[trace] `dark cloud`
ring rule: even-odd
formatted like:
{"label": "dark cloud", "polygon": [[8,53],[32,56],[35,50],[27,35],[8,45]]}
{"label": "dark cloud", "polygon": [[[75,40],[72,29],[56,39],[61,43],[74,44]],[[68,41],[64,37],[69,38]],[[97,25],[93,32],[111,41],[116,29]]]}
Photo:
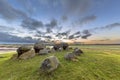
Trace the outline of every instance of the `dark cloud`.
{"label": "dark cloud", "polygon": [[9,19],[9,21],[19,19],[28,17],[27,16],[27,15],[21,11],[14,8],[5,0],[0,0],[0,15],[5,19],[8,21]]}
{"label": "dark cloud", "polygon": [[54,28],[59,25],[58,24],[58,23],[56,19],[53,19],[50,21],[51,22],[45,25],[46,26],[50,28]]}
{"label": "dark cloud", "polygon": [[76,32],[71,35],[69,35],[68,39],[72,39],[79,38],[81,35],[80,31],[78,31]]}
{"label": "dark cloud", "polygon": [[116,27],[120,27],[120,23],[111,23],[113,24],[109,24],[105,26],[100,28],[101,29],[111,29]]}
{"label": "dark cloud", "polygon": [[52,33],[53,32],[51,28],[48,27],[46,30],[46,33]]}
{"label": "dark cloud", "polygon": [[86,24],[95,20],[96,20],[97,17],[95,15],[92,15],[84,17],[77,22],[80,24]]}
{"label": "dark cloud", "polygon": [[97,30],[103,30],[112,29],[118,27],[120,27],[120,23],[111,23],[113,24],[109,24],[105,26],[92,28],[93,29],[89,29],[89,31],[93,32]]}
{"label": "dark cloud", "polygon": [[56,37],[62,36],[66,36],[66,37],[70,34],[71,30],[68,30],[57,34]]}
{"label": "dark cloud", "polygon": [[68,19],[68,17],[64,15],[64,16],[61,17],[61,18],[63,21],[67,21]]}
{"label": "dark cloud", "polygon": [[91,1],[93,0],[61,0],[62,5],[66,12],[69,13],[80,12],[80,13],[84,12],[89,9],[89,8],[91,4]]}
{"label": "dark cloud", "polygon": [[38,28],[42,28],[44,26],[42,22],[34,19],[28,18],[24,20],[23,20],[21,24],[22,27],[25,28],[32,30],[37,30]]}
{"label": "dark cloud", "polygon": [[82,39],[86,39],[91,36],[92,36],[92,35],[89,30],[85,30],[81,33],[83,33],[81,36]]}
{"label": "dark cloud", "polygon": [[0,37],[1,35],[0,40],[0,41],[5,42],[23,42],[32,43],[38,41],[36,40],[35,40],[30,37],[24,37],[24,38],[16,36],[11,35],[7,33],[0,32]]}
{"label": "dark cloud", "polygon": [[52,39],[52,37],[50,36],[43,36],[43,37],[48,39]]}

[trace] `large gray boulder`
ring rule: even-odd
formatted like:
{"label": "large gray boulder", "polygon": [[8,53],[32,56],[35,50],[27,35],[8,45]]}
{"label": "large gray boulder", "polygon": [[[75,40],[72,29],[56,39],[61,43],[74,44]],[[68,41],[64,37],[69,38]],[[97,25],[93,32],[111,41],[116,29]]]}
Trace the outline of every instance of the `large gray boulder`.
{"label": "large gray boulder", "polygon": [[57,57],[53,56],[51,56],[45,59],[44,60],[41,64],[40,68],[43,72],[47,72],[48,73],[52,72],[56,69],[57,69],[60,63]]}
{"label": "large gray boulder", "polygon": [[35,54],[34,50],[29,50],[31,51],[26,52],[23,54],[19,56],[19,60],[20,59],[24,60],[29,59],[35,56]]}
{"label": "large gray boulder", "polygon": [[30,51],[31,49],[32,48],[26,45],[23,45],[17,49],[18,57],[24,53]]}
{"label": "large gray boulder", "polygon": [[61,45],[63,49],[63,50],[67,50],[69,46],[68,43],[64,43],[66,42],[62,43],[61,44]]}
{"label": "large gray boulder", "polygon": [[45,49],[40,50],[38,54],[41,55],[45,55],[49,53],[49,49],[48,51],[45,47]]}
{"label": "large gray boulder", "polygon": [[41,42],[38,42],[34,44],[34,47],[35,53],[39,53],[39,51],[47,47],[46,46],[45,44]]}
{"label": "large gray boulder", "polygon": [[72,61],[76,61],[77,58],[75,54],[73,53],[68,53],[63,57],[67,60]]}

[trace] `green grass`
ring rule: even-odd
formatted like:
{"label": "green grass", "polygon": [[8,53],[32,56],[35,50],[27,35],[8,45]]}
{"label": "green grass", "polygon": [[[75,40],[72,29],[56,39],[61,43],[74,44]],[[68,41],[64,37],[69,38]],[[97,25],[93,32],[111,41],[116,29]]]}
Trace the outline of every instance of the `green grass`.
{"label": "green grass", "polygon": [[[26,60],[10,60],[10,57],[16,53],[0,54],[0,56],[3,56],[3,58],[0,58],[0,80],[120,80],[120,49],[117,50],[115,49],[120,48],[120,46],[79,46],[84,52],[84,54],[79,57],[77,62],[67,61],[64,58],[64,54],[68,53],[67,52],[67,51],[58,52],[49,54],[50,55],[36,56],[34,58]],[[61,63],[61,66],[50,75],[44,74],[40,74],[39,71],[40,63],[47,57],[51,55],[53,55],[57,56]],[[68,52],[70,52],[69,50]]]}

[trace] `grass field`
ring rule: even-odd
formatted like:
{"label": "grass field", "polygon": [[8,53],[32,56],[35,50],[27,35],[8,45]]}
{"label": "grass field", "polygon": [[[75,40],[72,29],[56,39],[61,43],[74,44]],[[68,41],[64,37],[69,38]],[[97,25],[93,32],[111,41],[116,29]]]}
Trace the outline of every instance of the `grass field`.
{"label": "grass field", "polygon": [[[68,52],[72,52],[70,51],[65,51],[53,53],[49,54],[50,55],[37,56],[31,59],[25,60],[10,60],[10,56],[11,58],[12,54],[15,54],[15,52],[11,52],[6,54],[0,54],[3,58],[0,58],[0,80],[120,80],[120,46],[114,45],[110,46],[104,45],[105,46],[99,45],[85,45],[87,46],[83,45],[85,46],[77,46],[80,47],[84,52],[84,54],[79,57],[77,62],[67,61],[65,60],[63,56]],[[51,55],[53,55],[57,56],[61,63],[61,66],[50,75],[42,74],[39,73],[40,62],[41,64],[42,60]]]}

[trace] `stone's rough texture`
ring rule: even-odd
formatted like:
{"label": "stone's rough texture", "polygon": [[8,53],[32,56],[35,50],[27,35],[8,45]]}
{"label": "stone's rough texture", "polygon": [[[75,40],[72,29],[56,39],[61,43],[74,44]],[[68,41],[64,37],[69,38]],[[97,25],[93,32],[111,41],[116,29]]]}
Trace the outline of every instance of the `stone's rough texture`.
{"label": "stone's rough texture", "polygon": [[34,44],[34,47],[35,53],[40,53],[38,52],[46,47],[46,45],[45,44],[41,42],[38,42]]}
{"label": "stone's rough texture", "polygon": [[40,50],[38,54],[41,55],[45,55],[49,53],[49,50],[45,49],[41,49],[43,50]]}
{"label": "stone's rough texture", "polygon": [[35,56],[35,54],[34,50],[30,50],[30,51],[23,53],[25,54],[20,55],[19,59],[21,59],[25,60],[31,58]]}
{"label": "stone's rough texture", "polygon": [[25,45],[22,46],[17,49],[18,57],[24,53],[31,50],[31,47],[29,47]]}
{"label": "stone's rough texture", "polygon": [[40,69],[44,72],[48,72],[48,73],[53,71],[58,68],[58,67],[60,63],[57,57],[53,56],[51,56],[47,58],[42,62]]}
{"label": "stone's rough texture", "polygon": [[55,51],[58,51],[61,46],[60,44],[54,44],[53,48],[54,48]]}
{"label": "stone's rough texture", "polygon": [[54,44],[53,48],[57,51],[60,51],[58,50],[62,48],[62,50],[67,50],[68,46],[69,47],[68,43],[57,43],[59,44]]}
{"label": "stone's rough texture", "polygon": [[81,56],[79,55],[83,54],[83,51],[78,48],[75,48],[73,52],[76,56]]}
{"label": "stone's rough texture", "polygon": [[68,43],[61,43],[62,45],[63,50],[67,50],[68,46],[69,47]]}
{"label": "stone's rough texture", "polygon": [[67,60],[72,60],[72,61],[76,59],[77,58],[74,53],[69,53],[67,54],[63,57]]}

